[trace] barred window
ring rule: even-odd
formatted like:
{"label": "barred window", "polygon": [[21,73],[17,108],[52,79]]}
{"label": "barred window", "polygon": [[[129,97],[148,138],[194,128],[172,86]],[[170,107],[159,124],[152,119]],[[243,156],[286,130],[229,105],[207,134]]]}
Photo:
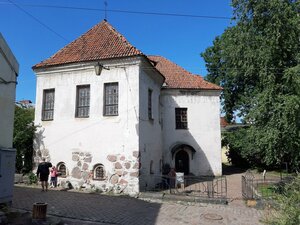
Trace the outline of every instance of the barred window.
{"label": "barred window", "polygon": [[148,117],[149,119],[153,119],[152,110],[152,90],[150,89],[148,89]]}
{"label": "barred window", "polygon": [[105,178],[105,170],[103,165],[102,164],[98,164],[94,166],[93,173],[93,179],[96,180],[104,180]]}
{"label": "barred window", "polygon": [[63,162],[61,162],[57,164],[57,170],[60,176],[66,176],[67,175],[65,163]]}
{"label": "barred window", "polygon": [[43,94],[43,98],[42,115],[42,120],[46,120],[45,121],[49,120],[53,120],[54,112],[54,107],[55,93],[55,89],[46,89],[48,90],[44,90]]}
{"label": "barred window", "polygon": [[107,116],[113,116],[118,115],[118,83],[107,83],[105,84],[104,85],[104,115]]}
{"label": "barred window", "polygon": [[176,124],[176,129],[188,129],[187,116],[187,108],[175,108]]}
{"label": "barred window", "polygon": [[83,118],[89,117],[90,98],[90,85],[79,85],[81,86],[77,86],[76,104],[76,117]]}

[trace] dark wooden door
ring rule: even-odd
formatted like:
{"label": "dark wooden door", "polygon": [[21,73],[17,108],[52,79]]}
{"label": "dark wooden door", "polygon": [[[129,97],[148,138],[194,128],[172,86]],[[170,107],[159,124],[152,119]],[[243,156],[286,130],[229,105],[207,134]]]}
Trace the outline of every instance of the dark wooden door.
{"label": "dark wooden door", "polygon": [[175,157],[175,166],[176,172],[182,172],[186,175],[189,174],[189,157],[187,152],[183,150],[182,150],[178,152],[177,153]]}

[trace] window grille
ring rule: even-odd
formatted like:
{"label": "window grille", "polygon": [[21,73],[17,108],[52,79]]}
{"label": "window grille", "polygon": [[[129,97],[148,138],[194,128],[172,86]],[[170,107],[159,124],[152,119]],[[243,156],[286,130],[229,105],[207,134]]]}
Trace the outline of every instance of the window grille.
{"label": "window grille", "polygon": [[49,120],[53,120],[54,114],[54,109],[55,93],[55,89],[46,89],[48,90],[44,90],[43,94],[43,98],[42,115],[42,120],[46,120],[45,121]]}
{"label": "window grille", "polygon": [[105,170],[103,165],[101,164],[97,164],[94,168],[93,175],[93,179],[97,180],[101,180],[105,179]]}
{"label": "window grille", "polygon": [[188,129],[187,114],[187,108],[175,108],[176,122],[176,129]]}
{"label": "window grille", "polygon": [[81,86],[77,86],[77,91],[76,108],[76,117],[83,118],[89,117],[90,99],[90,85],[79,85]]}
{"label": "window grille", "polygon": [[107,83],[105,84],[104,85],[104,115],[107,116],[113,116],[118,115],[118,83]]}
{"label": "window grille", "polygon": [[67,175],[66,170],[66,168],[65,163],[61,162],[59,164],[58,162],[57,169],[57,170],[61,177],[62,176],[66,176]]}

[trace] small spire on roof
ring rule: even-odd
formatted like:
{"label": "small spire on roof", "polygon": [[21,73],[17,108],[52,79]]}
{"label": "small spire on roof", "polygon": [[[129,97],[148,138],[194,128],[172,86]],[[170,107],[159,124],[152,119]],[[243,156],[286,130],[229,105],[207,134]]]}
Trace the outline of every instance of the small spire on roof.
{"label": "small spire on roof", "polygon": [[107,5],[108,5],[106,0],[104,1],[105,11],[105,19],[103,20],[107,21]]}

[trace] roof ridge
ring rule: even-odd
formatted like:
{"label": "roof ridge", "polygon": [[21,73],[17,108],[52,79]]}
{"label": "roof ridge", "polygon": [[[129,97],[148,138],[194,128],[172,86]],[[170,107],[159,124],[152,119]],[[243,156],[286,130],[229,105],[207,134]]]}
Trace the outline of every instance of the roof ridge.
{"label": "roof ridge", "polygon": [[[155,57],[159,57],[169,62],[170,63],[175,64],[173,65],[177,65],[175,66],[182,70],[188,73],[189,74],[194,76],[195,74],[192,73],[187,70],[181,66],[174,62],[170,60],[163,56],[156,55],[152,55]],[[181,74],[184,76],[186,76],[186,74]],[[150,54],[149,56],[151,56]]]}
{"label": "roof ridge", "polygon": [[50,59],[55,58],[55,56],[59,54],[67,48],[74,43],[78,42],[81,38],[91,31],[95,29],[99,26],[105,22],[105,20],[102,20],[102,21],[98,23],[82,34],[80,36],[76,38],[72,41],[60,49],[55,53],[48,58],[45,58],[47,59],[41,61],[39,64],[44,62],[45,61]]}
{"label": "roof ridge", "polygon": [[133,47],[134,49],[138,51],[142,54],[144,55],[143,52],[131,44],[130,43],[125,37],[124,35],[123,35],[118,31],[105,19],[101,22],[102,24],[102,22],[106,24],[108,28],[121,38],[124,43],[129,47]]}
{"label": "roof ridge", "polygon": [[74,40],[63,47],[54,54],[46,59],[37,64],[33,66],[33,69],[44,67],[62,65],[70,63],[74,63],[107,59],[119,57],[144,56],[146,55],[134,46],[118,31],[106,20],[102,20],[87,31]]}

